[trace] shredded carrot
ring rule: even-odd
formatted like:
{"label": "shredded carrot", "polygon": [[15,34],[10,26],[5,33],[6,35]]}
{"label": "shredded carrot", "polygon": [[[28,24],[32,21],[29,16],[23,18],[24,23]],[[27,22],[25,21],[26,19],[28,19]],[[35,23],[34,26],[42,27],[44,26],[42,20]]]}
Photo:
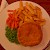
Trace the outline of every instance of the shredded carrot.
{"label": "shredded carrot", "polygon": [[8,10],[8,12],[14,12],[14,10]]}

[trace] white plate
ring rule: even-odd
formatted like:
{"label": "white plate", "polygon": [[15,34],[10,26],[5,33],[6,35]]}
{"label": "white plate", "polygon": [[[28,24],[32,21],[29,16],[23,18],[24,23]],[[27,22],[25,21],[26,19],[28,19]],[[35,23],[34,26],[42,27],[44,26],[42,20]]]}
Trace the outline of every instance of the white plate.
{"label": "white plate", "polygon": [[[18,8],[19,6],[19,2],[20,1],[16,2],[12,4],[11,4],[4,9],[0,15],[0,42],[3,47],[7,50],[41,50],[45,48],[49,41],[50,29],[50,21],[48,13],[39,5],[33,2],[31,2],[33,5],[37,6],[42,10],[42,14],[43,18],[47,19],[46,20],[46,23],[43,27],[42,29],[43,33],[43,38],[40,44],[36,46],[30,47],[25,47],[21,45],[17,45],[13,43],[9,42],[5,35],[5,29],[6,23],[5,23],[8,16],[7,14],[7,10],[14,9]],[[26,1],[24,1],[23,2],[24,6],[25,4]],[[31,1],[27,1],[28,2],[29,2]]]}

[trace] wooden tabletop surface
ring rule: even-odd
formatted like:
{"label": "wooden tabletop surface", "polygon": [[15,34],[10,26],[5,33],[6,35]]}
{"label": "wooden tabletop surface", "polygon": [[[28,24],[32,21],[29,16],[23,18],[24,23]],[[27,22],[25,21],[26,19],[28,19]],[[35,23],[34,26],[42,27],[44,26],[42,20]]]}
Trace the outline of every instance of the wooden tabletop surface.
{"label": "wooden tabletop surface", "polygon": [[[26,0],[28,1],[32,1],[39,4],[40,5],[47,11],[50,16],[50,0]],[[8,0],[6,1],[10,4],[18,0]],[[0,46],[0,50],[5,50],[1,45]],[[0,5],[1,3],[1,1],[3,0],[0,0]]]}

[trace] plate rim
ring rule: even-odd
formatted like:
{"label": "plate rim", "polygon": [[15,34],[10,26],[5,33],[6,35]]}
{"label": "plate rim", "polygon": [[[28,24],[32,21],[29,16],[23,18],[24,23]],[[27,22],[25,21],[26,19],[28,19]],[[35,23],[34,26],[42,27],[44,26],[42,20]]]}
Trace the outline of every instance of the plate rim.
{"label": "plate rim", "polygon": [[[45,9],[40,5],[37,3],[30,1],[22,1],[23,2],[31,2],[36,4],[40,6],[47,14],[49,16],[49,15]],[[15,2],[11,4],[10,4],[4,9],[2,9],[4,10],[0,13],[1,15],[3,11],[4,12],[5,9],[7,9],[7,7],[8,7],[13,4],[21,1],[15,1],[17,2]],[[3,48],[6,49],[1,43],[0,43]],[[50,39],[48,42],[49,44]],[[46,44],[46,46],[47,46],[47,45]],[[46,48],[46,47],[45,46],[45,48]],[[44,49],[44,48],[43,47],[43,49]],[[50,18],[50,17],[49,17],[49,18]]]}

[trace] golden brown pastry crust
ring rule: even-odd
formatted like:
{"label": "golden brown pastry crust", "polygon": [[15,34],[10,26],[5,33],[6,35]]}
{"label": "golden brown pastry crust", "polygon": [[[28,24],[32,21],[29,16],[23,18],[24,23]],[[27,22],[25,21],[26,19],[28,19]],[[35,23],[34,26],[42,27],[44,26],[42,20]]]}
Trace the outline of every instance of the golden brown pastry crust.
{"label": "golden brown pastry crust", "polygon": [[28,23],[25,23],[20,26],[18,30],[18,39],[19,43],[25,46],[33,46],[37,45],[41,42],[42,38],[42,31],[40,26],[35,24],[36,23],[30,23],[32,22]]}

